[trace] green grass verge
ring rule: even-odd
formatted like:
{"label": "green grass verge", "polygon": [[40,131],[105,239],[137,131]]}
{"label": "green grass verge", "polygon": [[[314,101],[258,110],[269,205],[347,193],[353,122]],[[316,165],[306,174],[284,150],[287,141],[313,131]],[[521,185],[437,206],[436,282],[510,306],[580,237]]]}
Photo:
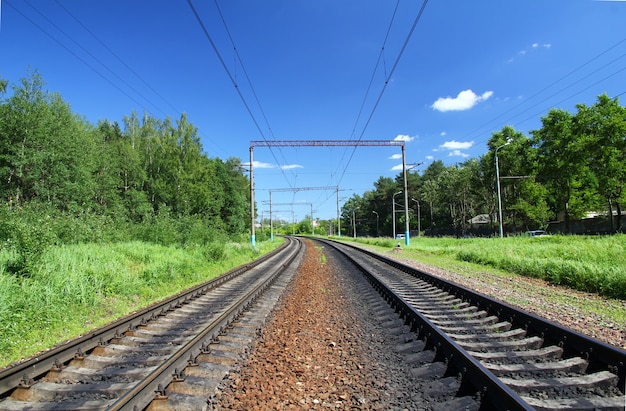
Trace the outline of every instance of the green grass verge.
{"label": "green grass verge", "polygon": [[272,242],[258,242],[255,248],[248,244],[215,242],[205,246],[189,247],[162,246],[140,242],[133,242],[109,244],[82,244],[48,247],[28,275],[16,274],[6,270],[6,264],[14,258],[11,249],[0,250],[0,367],[77,336],[85,332],[182,290],[215,277],[235,267],[246,263],[272,250],[281,244],[281,240]]}
{"label": "green grass verge", "polygon": [[[460,254],[469,250],[479,255],[488,254],[505,246],[509,249],[511,253],[504,253],[500,249],[501,259],[511,256],[516,259],[526,258],[531,260],[536,256],[543,260],[555,254],[557,259],[562,259],[565,254],[573,259],[594,261],[598,270],[605,265],[612,267],[620,267],[625,276],[624,263],[618,254],[626,238],[626,236],[611,236],[609,237],[562,237],[486,239],[422,238],[412,238],[409,248],[401,242],[402,252],[399,256],[452,272],[477,282],[484,281],[499,283],[501,278],[504,283],[509,283],[522,274],[506,270],[511,265],[504,263],[499,265],[493,262],[483,263],[478,258],[474,263],[461,258]],[[594,316],[600,326],[626,328],[626,299],[606,297],[596,298],[581,298],[580,294],[563,292],[543,286],[542,291],[544,307],[535,307],[537,300],[532,300],[533,307],[551,309],[555,306],[571,307]],[[356,242],[381,254],[388,254],[399,242],[391,239],[357,238]],[[530,300],[524,294],[511,294],[503,298],[506,302],[528,308]],[[535,278],[548,278],[534,271],[526,274]],[[340,241],[355,241],[351,238],[341,237]],[[540,273],[542,268],[537,264],[537,269]],[[583,253],[595,255],[585,257]]]}
{"label": "green grass verge", "polygon": [[[581,291],[596,293],[602,296],[626,300],[626,235],[592,237],[578,236],[557,236],[459,239],[451,238],[412,238],[409,247],[404,246],[404,239],[400,243],[406,254],[416,253],[421,258],[430,255],[488,266],[519,275],[542,279],[556,285],[562,285]],[[397,245],[398,240],[362,238],[356,241],[389,249]]]}

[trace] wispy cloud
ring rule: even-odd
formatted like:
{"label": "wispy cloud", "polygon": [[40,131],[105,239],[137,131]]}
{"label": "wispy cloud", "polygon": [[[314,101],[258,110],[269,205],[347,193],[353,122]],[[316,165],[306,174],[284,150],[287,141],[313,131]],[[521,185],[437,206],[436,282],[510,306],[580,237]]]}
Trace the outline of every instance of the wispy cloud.
{"label": "wispy cloud", "polygon": [[[528,47],[522,50],[518,51],[517,56],[524,56],[534,50],[545,49],[549,49],[552,47],[551,43],[542,43],[542,44],[535,42],[537,43],[534,43]],[[513,57],[508,60],[508,63],[511,63],[515,61],[515,57]],[[626,0],[619,0],[622,1],[626,1]]]}
{"label": "wispy cloud", "polygon": [[[275,166],[273,164],[256,161],[253,161],[253,168],[266,169],[268,169],[275,168]],[[250,162],[245,162],[241,164],[241,165],[245,167],[249,167],[250,166]]]}
{"label": "wispy cloud", "polygon": [[487,91],[480,95],[475,94],[471,89],[468,89],[460,92],[456,97],[440,97],[433,103],[431,107],[436,110],[443,112],[450,111],[462,111],[470,109],[479,103],[488,99],[493,95],[493,91]]}
{"label": "wispy cloud", "polygon": [[407,135],[402,135],[400,134],[394,138],[394,141],[400,141],[409,142],[414,140],[415,138],[415,137]]}
{"label": "wispy cloud", "polygon": [[450,156],[456,156],[465,158],[469,156],[469,154],[461,152],[460,150],[453,150],[447,155]]}
{"label": "wispy cloud", "polygon": [[471,148],[474,144],[474,141],[466,142],[461,142],[453,140],[451,141],[447,141],[440,145],[438,149],[445,150],[456,150],[463,149],[463,150]]}
{"label": "wispy cloud", "polygon": [[283,170],[287,170],[299,168],[305,168],[301,165],[296,164],[293,164],[289,165],[284,165],[279,167]]}
{"label": "wispy cloud", "polygon": [[[253,168],[258,169],[272,169],[277,167],[274,164],[257,161],[253,161]],[[305,168],[301,165],[297,164],[291,164],[287,165],[283,165],[279,167],[279,168],[283,170],[287,170],[299,168]],[[251,166],[249,162],[245,162],[241,165],[245,167],[247,167]]]}
{"label": "wispy cloud", "polygon": [[403,170],[403,166],[401,162],[400,164],[397,165],[392,167],[391,170],[392,171],[399,171]]}
{"label": "wispy cloud", "polygon": [[394,154],[387,158],[393,160],[397,160],[402,158],[402,155],[400,154]]}
{"label": "wispy cloud", "polygon": [[463,142],[453,140],[447,141],[442,144],[436,149],[432,151],[449,151],[448,156],[462,157],[464,158],[469,156],[469,154],[463,152],[462,150],[466,150],[470,148],[474,145],[474,141]]}

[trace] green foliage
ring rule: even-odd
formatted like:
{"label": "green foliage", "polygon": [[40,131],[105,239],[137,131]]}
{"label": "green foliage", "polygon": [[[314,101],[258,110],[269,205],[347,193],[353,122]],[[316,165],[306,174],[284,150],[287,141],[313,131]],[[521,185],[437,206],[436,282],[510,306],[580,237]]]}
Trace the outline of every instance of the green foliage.
{"label": "green foliage", "polygon": [[[45,90],[42,77],[36,72],[11,87],[12,93],[0,100],[0,178],[5,182],[0,188],[0,201],[14,208],[28,208],[32,203],[43,204],[78,219],[64,221],[69,223],[64,230],[60,227],[50,230],[59,236],[54,241],[67,242],[89,241],[88,235],[97,236],[97,229],[122,227],[143,239],[161,244],[205,242],[218,232],[236,235],[244,233],[249,226],[249,186],[238,159],[211,159],[203,151],[196,127],[189,123],[184,113],[176,122],[168,118],[160,120],[146,114],[140,118],[135,112],[123,119],[123,129],[115,122],[101,121],[94,127],[72,112],[59,95]],[[189,218],[195,233],[186,236],[177,224]],[[86,232],[72,226],[74,222],[89,229],[93,222],[97,224]],[[200,234],[199,226],[210,227],[211,235]],[[24,237],[18,247],[25,249],[32,246]],[[130,222],[140,225],[135,229],[125,226]],[[101,221],[95,216],[107,216]],[[0,96],[6,85],[3,81]]]}
{"label": "green foliage", "polygon": [[9,272],[20,275],[29,275],[31,266],[37,263],[40,256],[48,247],[57,241],[57,237],[52,228],[52,217],[46,213],[47,208],[37,206],[18,211],[10,208],[0,206],[0,250],[5,251],[5,262],[4,269]]}
{"label": "green foliage", "polygon": [[[136,241],[120,243],[82,244],[50,246],[43,251],[37,261],[31,264],[29,276],[16,275],[6,270],[6,262],[14,258],[13,251],[3,247],[0,251],[0,367],[8,363],[104,324],[114,318],[128,313],[203,281],[208,280],[236,266],[246,263],[278,246],[281,241],[259,243],[257,248],[247,244],[229,243],[220,239],[203,246],[165,246]],[[207,249],[215,250],[222,258],[207,259]]]}
{"label": "green foliage", "polygon": [[[623,257],[626,250],[626,235],[614,235],[591,237],[569,236],[482,238],[465,239],[447,238],[414,238],[407,249],[403,244],[404,255],[418,258],[427,255],[436,255],[495,268],[519,275],[546,280],[551,283],[601,295],[626,300],[626,262]],[[390,239],[358,238],[358,242],[374,245],[390,249],[398,243]]]}
{"label": "green foliage", "polygon": [[19,208],[5,206],[0,206],[0,250],[6,251],[5,269],[10,272],[22,275],[30,275],[32,266],[37,264],[39,258],[49,247],[60,244],[70,244],[111,241],[123,241],[129,239],[125,226],[121,224],[116,225],[109,217],[92,213],[82,213],[75,215],[63,212],[49,204],[41,204],[37,202],[31,202]]}
{"label": "green foliage", "polygon": [[[541,119],[542,128],[532,131],[532,139],[508,126],[493,133],[488,142],[489,152],[477,159],[446,167],[441,160],[431,162],[421,174],[408,170],[406,183],[409,195],[409,222],[412,230],[421,229],[431,235],[462,233],[469,228],[469,219],[480,214],[486,214],[491,222],[486,226],[496,233],[498,222],[498,202],[495,160],[497,151],[500,178],[502,213],[505,232],[516,232],[545,227],[549,221],[565,221],[566,230],[570,230],[570,220],[583,218],[590,210],[607,214],[612,225],[611,232],[622,232],[622,205],[626,195],[626,108],[620,105],[617,99],[602,95],[594,106],[578,105],[576,114],[555,108]],[[357,232],[363,235],[391,235],[393,222],[391,206],[393,193],[404,190],[403,175],[397,174],[395,181],[381,177],[374,185],[374,190],[365,192],[362,197],[355,195],[346,201],[342,211],[342,234],[352,234],[351,219],[353,209],[356,215]],[[404,226],[404,213],[396,214],[396,225]],[[421,214],[418,220],[412,201],[419,202]],[[379,214],[379,228],[372,216],[374,211]],[[398,207],[403,210],[404,204],[401,200]]]}
{"label": "green foliage", "polygon": [[37,200],[50,203],[63,210],[80,210],[92,199],[95,187],[91,172],[93,155],[93,141],[89,135],[90,126],[72,113],[68,104],[64,102],[58,94],[50,94],[43,90],[44,82],[37,72],[28,79],[22,80],[21,86],[13,86],[13,94],[0,109],[0,133],[3,137],[0,147],[0,176],[5,183],[0,191],[1,196],[18,204],[28,201]]}

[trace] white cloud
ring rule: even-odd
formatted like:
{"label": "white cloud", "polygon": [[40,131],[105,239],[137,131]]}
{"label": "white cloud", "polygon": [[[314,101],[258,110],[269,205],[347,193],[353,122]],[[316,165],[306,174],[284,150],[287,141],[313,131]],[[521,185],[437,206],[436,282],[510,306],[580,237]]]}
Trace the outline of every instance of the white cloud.
{"label": "white cloud", "polygon": [[399,171],[403,170],[403,165],[401,164],[403,163],[399,164],[391,168],[391,171]]}
{"label": "white cloud", "polygon": [[434,156],[429,155],[425,157],[426,159],[430,161],[434,160]]}
{"label": "white cloud", "polygon": [[395,140],[393,141],[402,141],[409,142],[414,140],[416,138],[406,135],[399,135],[393,139]]}
{"label": "white cloud", "polygon": [[453,150],[447,155],[450,156],[458,156],[463,157],[465,158],[469,156],[468,154],[464,153],[459,150]]}
{"label": "white cloud", "polygon": [[402,158],[402,154],[394,154],[389,157],[388,158],[388,159],[395,160],[400,159]]}
{"label": "white cloud", "polygon": [[[257,161],[253,161],[253,168],[265,169],[269,169],[274,168],[274,165],[269,163],[265,163]],[[245,162],[241,164],[244,167],[249,167],[250,165],[250,163],[249,162]]]}
{"label": "white cloud", "polygon": [[450,111],[461,111],[470,109],[478,103],[487,100],[493,95],[493,91],[486,91],[481,96],[477,95],[470,89],[459,92],[456,98],[450,97],[443,98],[441,97],[434,102],[431,107],[436,110],[443,112]]}
{"label": "white cloud", "polygon": [[441,135],[442,137],[447,135],[448,134],[444,131],[440,133],[440,137]]}
{"label": "white cloud", "polygon": [[[550,44],[552,43],[545,43],[541,44],[537,42],[536,42],[532,44],[526,49],[520,50],[517,54],[521,56],[525,56],[530,52],[532,52],[532,50],[537,50],[542,48],[545,49],[550,49],[552,45]],[[515,58],[511,58],[506,62],[511,63],[515,61]],[[622,1],[626,1],[626,0],[620,0]]]}
{"label": "white cloud", "polygon": [[474,141],[462,142],[453,140],[451,141],[447,141],[442,144],[437,148],[432,151],[436,151],[434,152],[441,151],[449,151],[448,156],[453,156],[468,157],[469,155],[460,150],[466,150],[470,148],[474,145]]}
{"label": "white cloud", "polygon": [[287,170],[299,168],[303,168],[303,166],[301,165],[295,164],[291,164],[293,165],[284,165],[280,167],[283,170]]}
{"label": "white cloud", "polygon": [[451,141],[447,141],[440,145],[439,148],[443,150],[456,150],[463,149],[463,150],[471,148],[474,144],[474,142],[473,141],[467,142],[461,142],[453,140]]}

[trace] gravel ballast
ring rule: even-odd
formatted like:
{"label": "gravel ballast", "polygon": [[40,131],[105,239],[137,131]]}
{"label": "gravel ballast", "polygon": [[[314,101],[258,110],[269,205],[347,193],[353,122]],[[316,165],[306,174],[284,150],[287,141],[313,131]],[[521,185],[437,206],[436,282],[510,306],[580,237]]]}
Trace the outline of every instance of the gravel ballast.
{"label": "gravel ballast", "polygon": [[[223,381],[216,397],[220,410],[283,410],[302,409],[403,410],[453,409],[450,402],[455,390],[446,393],[445,386],[455,387],[455,381],[439,380],[435,370],[432,374],[408,359],[412,352],[403,352],[403,348],[415,343],[414,336],[388,310],[369,286],[363,284],[342,258],[306,239],[306,255],[297,275],[286,292],[263,332],[261,338],[245,361]],[[590,301],[595,304],[603,304],[604,298],[551,285],[543,281],[515,276],[501,276],[491,273],[451,272],[406,258],[400,250],[389,250],[385,255],[422,270],[506,302],[618,347],[626,347],[626,327],[609,323],[600,315],[586,311],[573,301]],[[474,409],[478,404],[471,399],[464,398],[463,408]]]}
{"label": "gravel ballast", "polygon": [[295,409],[410,410],[431,409],[433,405],[450,399],[453,394],[434,389],[432,381],[414,377],[400,347],[405,347],[414,337],[369,286],[359,282],[335,253],[326,253],[307,240],[307,253],[299,272],[263,331],[262,336],[241,368],[229,376],[217,396],[219,403],[218,410],[290,410]]}

